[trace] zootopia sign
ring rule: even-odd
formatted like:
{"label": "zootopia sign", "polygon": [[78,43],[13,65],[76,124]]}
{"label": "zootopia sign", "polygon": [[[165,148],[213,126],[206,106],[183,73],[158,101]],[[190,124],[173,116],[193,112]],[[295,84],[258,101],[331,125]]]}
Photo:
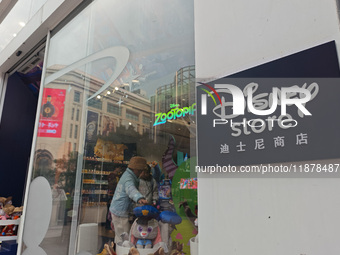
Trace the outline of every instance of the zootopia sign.
{"label": "zootopia sign", "polygon": [[156,119],[153,125],[154,126],[166,123],[169,120],[175,120],[175,119],[184,117],[188,114],[189,115],[194,115],[194,114],[196,110],[196,103],[193,103],[191,106],[182,108],[179,108],[179,104],[170,104],[170,108],[173,108],[166,113],[159,113],[155,114],[155,119]]}

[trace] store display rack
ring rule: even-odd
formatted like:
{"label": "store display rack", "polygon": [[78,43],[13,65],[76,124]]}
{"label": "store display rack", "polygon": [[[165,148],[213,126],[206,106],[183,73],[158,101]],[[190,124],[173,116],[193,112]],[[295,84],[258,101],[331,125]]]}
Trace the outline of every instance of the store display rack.
{"label": "store display rack", "polygon": [[[0,220],[0,226],[3,227],[7,225],[16,225],[18,226],[20,222],[20,219],[16,219],[18,220]],[[16,240],[17,238],[17,236],[16,235],[10,236],[4,236],[0,235],[0,242],[5,241],[12,240]]]}
{"label": "store display rack", "polygon": [[106,205],[108,200],[108,192],[109,186],[108,179],[108,175],[113,172],[115,168],[120,167],[125,170],[125,169],[129,163],[128,161],[116,160],[110,160],[102,158],[85,157],[85,163],[83,171],[82,169],[83,181],[82,190],[83,206],[99,206]]}
{"label": "store display rack", "polygon": [[108,179],[110,174],[118,167],[124,171],[129,163],[128,161],[114,160],[109,160],[101,158],[85,157],[84,160],[84,166],[82,172],[82,207],[83,205],[82,214],[82,223],[105,223],[108,209],[107,206],[112,196],[113,191],[111,189]]}

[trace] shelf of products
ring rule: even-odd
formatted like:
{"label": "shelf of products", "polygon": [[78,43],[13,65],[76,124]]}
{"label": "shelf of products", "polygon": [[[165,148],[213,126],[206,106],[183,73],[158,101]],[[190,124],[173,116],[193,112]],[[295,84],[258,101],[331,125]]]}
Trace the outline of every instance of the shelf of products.
{"label": "shelf of products", "polygon": [[104,185],[108,185],[108,181],[106,180],[89,179],[83,179],[83,184],[93,184]]}
{"label": "shelf of products", "polygon": [[129,161],[117,160],[112,160],[103,158],[89,157],[84,157],[84,160],[87,161],[105,162],[108,163],[123,164],[129,164]]}
{"label": "shelf of products", "polygon": [[101,158],[88,157],[84,157],[84,166],[82,172],[82,202],[84,219],[82,220],[85,222],[105,222],[106,220],[107,206],[110,201],[116,185],[112,185],[113,180],[117,182],[118,177],[109,176],[115,171],[115,175],[117,172],[117,168],[119,168],[119,172],[124,172],[128,165],[130,161],[114,160],[108,160]]}
{"label": "shelf of products", "polygon": [[0,236],[0,242],[5,241],[16,240],[17,238],[16,234],[15,236]]}
{"label": "shelf of products", "polygon": [[[20,222],[20,219],[15,219],[17,220],[0,220],[0,228],[2,229],[6,226],[13,225],[17,228]],[[5,236],[0,235],[0,243],[1,241],[16,240],[17,238],[17,236],[15,235],[7,235],[9,236],[5,235]]]}
{"label": "shelf of products", "polygon": [[83,205],[87,207],[102,206],[106,206],[107,204],[107,202],[84,202]]}
{"label": "shelf of products", "polygon": [[83,188],[82,193],[82,194],[86,194],[99,195],[107,195],[108,193],[108,191],[106,190],[84,190]]}
{"label": "shelf of products", "polygon": [[92,170],[85,169],[81,172],[84,174],[88,174],[101,175],[108,175],[112,172],[109,171],[106,171]]}

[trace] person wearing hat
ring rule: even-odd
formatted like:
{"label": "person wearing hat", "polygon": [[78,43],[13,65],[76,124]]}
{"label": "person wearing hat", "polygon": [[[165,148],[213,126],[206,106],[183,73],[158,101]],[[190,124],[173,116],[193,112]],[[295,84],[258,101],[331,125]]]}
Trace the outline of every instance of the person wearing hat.
{"label": "person wearing hat", "polygon": [[142,157],[137,156],[131,158],[128,167],[124,173],[121,177],[118,183],[109,209],[111,213],[112,219],[112,223],[114,227],[115,235],[115,244],[123,241],[121,236],[124,232],[129,234],[130,228],[129,218],[129,213],[132,209],[133,203],[146,204],[148,203],[144,196],[138,191],[139,181],[139,177],[144,170],[147,169],[147,163],[146,159]]}

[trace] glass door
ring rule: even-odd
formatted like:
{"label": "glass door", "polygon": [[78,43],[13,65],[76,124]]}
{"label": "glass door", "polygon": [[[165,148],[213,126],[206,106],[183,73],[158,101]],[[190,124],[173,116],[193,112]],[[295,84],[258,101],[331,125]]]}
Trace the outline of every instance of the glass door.
{"label": "glass door", "polygon": [[197,215],[197,178],[190,173],[190,167],[196,163],[194,151],[195,125],[193,120],[195,112],[195,100],[194,89],[195,83],[193,1],[161,1],[155,0],[139,1],[99,0],[93,2],[51,37],[44,66],[45,76],[41,101],[39,127],[36,138],[35,157],[32,169],[32,180],[42,176],[49,182],[52,196],[52,212],[47,233],[39,245],[48,254],[74,254],[84,251],[97,255],[105,249],[119,249],[111,243],[117,240],[111,223],[112,215],[111,204],[123,175],[132,167],[131,158],[138,156],[143,157],[149,166],[154,180],[155,200],[148,203],[160,212],[171,211],[180,217],[175,230],[167,226],[169,230],[163,238],[164,247],[170,251],[183,245],[183,252],[190,253],[189,240],[197,234],[195,222]]}

